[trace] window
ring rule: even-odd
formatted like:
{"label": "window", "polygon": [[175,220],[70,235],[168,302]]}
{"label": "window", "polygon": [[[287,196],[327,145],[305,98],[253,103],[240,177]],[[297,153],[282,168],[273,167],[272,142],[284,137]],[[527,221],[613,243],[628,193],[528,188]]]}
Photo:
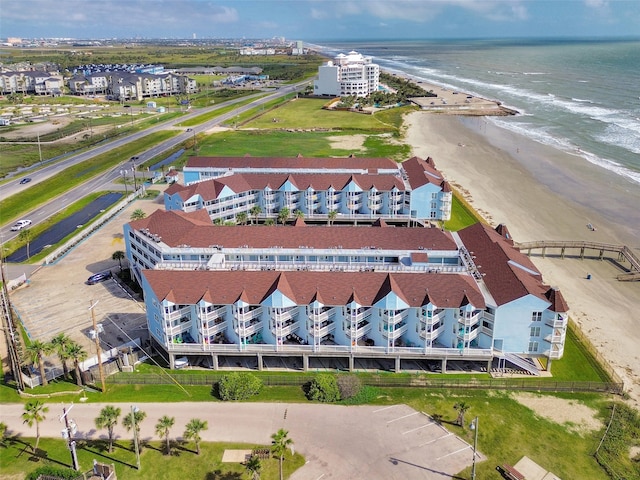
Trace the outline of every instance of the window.
{"label": "window", "polygon": [[540,322],[542,319],[542,312],[533,312],[532,315],[532,321],[535,322]]}
{"label": "window", "polygon": [[540,335],[540,327],[531,327],[530,332],[530,336],[533,337],[539,337]]}
{"label": "window", "polygon": [[538,352],[538,342],[532,341],[533,342],[529,342],[529,352]]}

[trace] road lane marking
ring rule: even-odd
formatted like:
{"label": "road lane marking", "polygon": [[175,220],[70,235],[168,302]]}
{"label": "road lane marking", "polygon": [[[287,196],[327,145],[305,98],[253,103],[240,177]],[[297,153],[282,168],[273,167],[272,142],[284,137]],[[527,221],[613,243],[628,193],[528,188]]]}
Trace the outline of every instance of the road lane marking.
{"label": "road lane marking", "polygon": [[393,405],[391,406],[385,407],[380,409],[374,410],[373,413],[377,413],[382,411],[397,407],[399,405]]}
{"label": "road lane marking", "polygon": [[472,448],[469,446],[467,446],[463,448],[450,453],[441,457],[439,457],[435,460],[439,460],[445,458],[449,456],[454,455],[461,452],[470,449],[468,448]]}
{"label": "road lane marking", "polygon": [[424,446],[437,442],[437,441],[448,437],[454,435],[450,432],[442,436],[438,437],[423,444],[419,445],[420,447]]}

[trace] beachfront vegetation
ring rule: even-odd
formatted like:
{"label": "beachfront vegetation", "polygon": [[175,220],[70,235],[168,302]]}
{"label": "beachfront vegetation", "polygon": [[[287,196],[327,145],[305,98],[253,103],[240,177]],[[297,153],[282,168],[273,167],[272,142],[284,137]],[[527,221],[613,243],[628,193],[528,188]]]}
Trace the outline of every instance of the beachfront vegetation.
{"label": "beachfront vegetation", "polygon": [[222,401],[241,400],[247,400],[259,393],[263,385],[261,380],[256,376],[251,373],[245,372],[231,372],[223,376],[215,387],[217,387],[218,396]]}

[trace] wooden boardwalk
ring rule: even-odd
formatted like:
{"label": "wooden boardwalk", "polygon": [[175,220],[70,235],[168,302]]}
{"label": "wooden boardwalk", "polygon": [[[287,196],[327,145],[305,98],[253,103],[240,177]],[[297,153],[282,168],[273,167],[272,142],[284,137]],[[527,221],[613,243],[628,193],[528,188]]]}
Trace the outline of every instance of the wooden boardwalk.
{"label": "wooden boardwalk", "polygon": [[621,263],[625,261],[629,262],[629,271],[618,275],[617,279],[621,281],[629,281],[640,280],[640,259],[626,245],[620,245],[603,243],[584,241],[535,241],[533,242],[516,243],[515,247],[522,251],[527,251],[527,255],[531,255],[532,250],[541,250],[541,257],[545,257],[548,249],[559,250],[559,254],[560,258],[564,258],[567,251],[579,251],[578,255],[582,260],[586,256],[602,260],[609,253],[617,254],[617,261]]}

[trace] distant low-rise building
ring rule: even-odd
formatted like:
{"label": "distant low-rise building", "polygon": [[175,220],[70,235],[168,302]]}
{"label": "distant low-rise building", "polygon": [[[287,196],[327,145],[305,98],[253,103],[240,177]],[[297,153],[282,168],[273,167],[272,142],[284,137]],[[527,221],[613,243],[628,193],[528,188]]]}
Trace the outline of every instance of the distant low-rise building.
{"label": "distant low-rise building", "polygon": [[75,75],[68,80],[68,85],[72,94],[85,95],[103,94],[112,96],[115,100],[141,100],[145,98],[181,94],[192,94],[198,91],[197,82],[185,75],[169,73],[156,74],[120,71],[116,72],[98,72],[87,75]]}
{"label": "distant low-rise building", "polygon": [[314,95],[342,96],[353,96],[364,97],[379,89],[379,80],[380,70],[379,65],[372,63],[372,57],[366,57],[355,51],[351,51],[347,55],[341,54],[337,55],[333,61],[329,61],[318,68],[318,76],[314,83]]}
{"label": "distant low-rise building", "polygon": [[0,94],[6,95],[16,93],[24,94],[47,95],[61,95],[63,91],[64,81],[61,74],[43,71],[5,71],[0,74]]}

